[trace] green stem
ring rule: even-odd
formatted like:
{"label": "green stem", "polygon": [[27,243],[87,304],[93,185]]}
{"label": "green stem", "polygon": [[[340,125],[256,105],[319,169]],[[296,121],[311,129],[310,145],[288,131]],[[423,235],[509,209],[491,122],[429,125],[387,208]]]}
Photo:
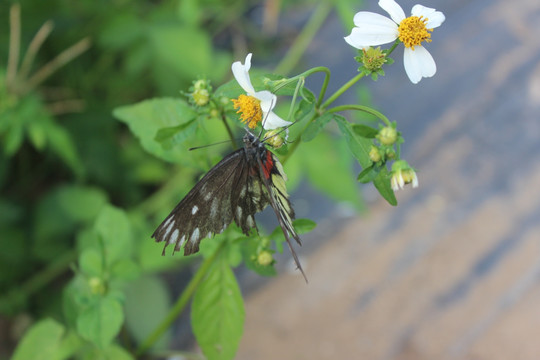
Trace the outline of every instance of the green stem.
{"label": "green stem", "polygon": [[325,1],[320,3],[305,26],[292,45],[289,51],[275,69],[276,73],[285,75],[291,72],[298,62],[304,53],[319,29],[322,25],[330,12],[332,6],[330,1]]}
{"label": "green stem", "polygon": [[365,75],[362,73],[360,73],[350,80],[339,89],[333,94],[321,105],[321,109],[325,109],[326,108],[340,96],[357,82]]}
{"label": "green stem", "polygon": [[175,321],[179,315],[184,310],[195,291],[222,250],[224,242],[222,242],[213,254],[209,258],[205,259],[182,293],[161,324],[141,343],[136,351],[136,355],[139,356],[146,352],[154,343],[160,339],[163,334],[171,325]]}
{"label": "green stem", "polygon": [[387,117],[378,111],[366,106],[353,104],[348,104],[350,105],[343,105],[332,108],[327,110],[326,112],[334,113],[347,110],[355,110],[364,112],[375,116],[385,123],[386,126],[391,126],[391,123]]}
{"label": "green stem", "polygon": [[227,122],[227,118],[224,112],[222,112],[221,115],[222,120],[227,131],[227,132],[232,144],[233,150],[235,150],[237,149],[237,145],[235,140],[234,135],[228,123]]}

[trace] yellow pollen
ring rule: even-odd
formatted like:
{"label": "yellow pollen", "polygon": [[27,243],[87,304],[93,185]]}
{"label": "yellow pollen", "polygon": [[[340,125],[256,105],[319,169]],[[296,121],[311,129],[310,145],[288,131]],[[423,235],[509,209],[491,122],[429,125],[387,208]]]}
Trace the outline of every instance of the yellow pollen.
{"label": "yellow pollen", "polygon": [[253,129],[262,119],[262,109],[260,105],[260,100],[252,96],[245,95],[241,94],[237,99],[231,99],[234,105],[234,109],[238,109],[237,113],[241,113],[240,118],[242,122],[247,124],[249,128]]}
{"label": "yellow pollen", "polygon": [[411,16],[401,21],[398,27],[399,37],[398,35],[400,41],[403,42],[404,46],[410,48],[414,51],[414,46],[418,46],[424,41],[431,42],[431,36],[430,32],[434,29],[427,29],[426,26],[428,19],[421,16]]}

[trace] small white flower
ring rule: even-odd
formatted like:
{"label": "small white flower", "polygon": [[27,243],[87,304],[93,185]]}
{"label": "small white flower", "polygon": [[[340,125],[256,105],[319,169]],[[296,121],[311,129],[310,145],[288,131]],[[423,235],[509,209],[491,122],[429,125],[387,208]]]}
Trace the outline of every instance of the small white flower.
{"label": "small white flower", "polygon": [[430,32],[444,22],[445,18],[443,13],[421,5],[416,5],[412,8],[410,17],[406,17],[402,8],[393,0],[379,0],[378,5],[389,14],[390,18],[371,12],[358,12],[354,17],[354,27],[350,35],[344,38],[347,43],[356,48],[363,49],[372,46],[376,46],[392,42],[399,38],[404,45],[404,64],[405,70],[411,82],[416,84],[424,77],[432,77],[436,72],[436,65],[430,53],[420,44],[424,41],[430,42]]}
{"label": "small white flower", "polygon": [[391,188],[395,191],[403,189],[406,184],[411,184],[413,188],[418,187],[418,178],[416,173],[414,169],[410,167],[406,161],[402,160],[397,160],[392,166],[392,173],[390,181],[391,183]]}
{"label": "small white flower", "polygon": [[[250,80],[249,71],[251,67],[251,59],[252,55],[250,52],[246,57],[244,65],[239,61],[232,63],[232,71],[234,76],[238,83],[247,94],[247,95],[260,101],[260,107],[262,111],[262,119],[257,119],[263,122],[264,129],[269,130],[289,125],[291,122],[284,120],[272,111],[276,104],[277,96],[266,90],[256,92]],[[249,120],[244,120],[252,125],[253,121]],[[241,109],[238,111],[242,111],[242,107]]]}

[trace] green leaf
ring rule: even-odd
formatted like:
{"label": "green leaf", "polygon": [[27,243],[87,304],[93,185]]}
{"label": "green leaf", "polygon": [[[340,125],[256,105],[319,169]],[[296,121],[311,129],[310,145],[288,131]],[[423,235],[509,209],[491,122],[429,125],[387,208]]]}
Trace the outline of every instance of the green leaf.
{"label": "green leaf", "polygon": [[49,146],[53,152],[57,154],[72,170],[79,177],[83,175],[84,169],[71,135],[63,128],[53,123],[51,123],[47,128],[47,133]]}
{"label": "green leaf", "polygon": [[375,138],[375,137],[379,132],[379,130],[363,124],[351,124],[352,128],[355,133],[360,136],[366,138],[371,138],[369,139]]}
{"label": "green leaf", "polygon": [[310,182],[314,187],[336,200],[349,202],[358,209],[362,208],[361,198],[358,186],[353,171],[353,162],[347,149],[347,145],[344,140],[331,138],[327,133],[321,133],[313,140],[303,144],[297,150],[294,157],[289,160],[292,162],[300,162]]}
{"label": "green leaf", "polygon": [[21,341],[18,345],[12,358],[12,360],[32,360],[36,359],[45,360],[54,360],[59,359],[60,348],[65,329],[61,324],[51,319],[44,319],[33,325],[26,333]]}
{"label": "green leaf", "polygon": [[358,161],[363,168],[369,167],[371,165],[371,161],[369,157],[369,152],[372,145],[371,140],[357,136],[353,130],[351,125],[342,115],[335,114],[334,119],[338,125],[338,126],[346,141],[350,151],[353,155]]}
{"label": "green leaf", "polygon": [[298,234],[304,234],[312,231],[317,225],[317,223],[309,219],[305,218],[300,218],[302,219],[297,219],[293,221],[293,225],[295,229]]}
{"label": "green leaf", "polygon": [[159,141],[165,149],[171,149],[175,145],[179,144],[183,142],[188,138],[195,132],[197,125],[194,118],[186,123],[176,126],[159,129],[156,135],[155,139],[158,143]]}
{"label": "green leaf", "polygon": [[242,296],[235,277],[225,258],[222,256],[217,259],[204,280],[200,284],[193,298],[191,315],[193,331],[198,343],[208,360],[222,360],[233,359],[242,336],[245,313]]}
{"label": "green leaf", "polygon": [[382,167],[380,172],[379,172],[377,177],[373,181],[374,185],[384,199],[391,205],[396,206],[397,204],[397,200],[393,191],[391,187],[390,180],[390,175],[386,167]]}
{"label": "green leaf", "polygon": [[[139,343],[146,339],[159,325],[166,316],[170,308],[170,295],[167,286],[161,278],[156,276],[146,276],[138,279],[132,283],[126,288],[125,293],[126,299],[125,303],[126,325],[130,332]],[[172,334],[169,329],[153,347],[156,349],[166,349]]]}
{"label": "green leaf", "polygon": [[32,249],[32,253],[40,259],[46,260],[55,258],[61,252],[71,246],[69,238],[77,228],[78,226],[91,223],[96,217],[98,213],[107,201],[107,197],[104,192],[96,188],[73,185],[69,185],[59,187],[51,191],[38,203],[34,231],[34,236],[35,240]]}
{"label": "green leaf", "polygon": [[307,142],[313,140],[326,125],[329,121],[333,119],[333,114],[329,113],[326,113],[321,116],[315,118],[308,126],[305,130],[301,137],[302,141]]}
{"label": "green leaf", "polygon": [[371,166],[367,167],[361,171],[356,180],[362,183],[367,183],[371,182],[378,176],[379,172],[380,169],[372,164]]}
{"label": "green leaf", "polygon": [[100,348],[105,348],[111,343],[120,330],[124,319],[123,310],[119,301],[114,297],[109,295],[93,303],[83,311],[80,314],[77,319],[77,330],[82,337],[93,343]]}
{"label": "green leaf", "polygon": [[94,228],[96,232],[102,240],[105,253],[105,260],[106,264],[110,265],[119,260],[130,256],[131,250],[132,248],[130,223],[124,211],[120,209],[107,205],[100,212],[96,220]]}
{"label": "green leaf", "polygon": [[197,115],[193,109],[182,99],[167,98],[157,98],[148,100],[132,105],[116,108],[113,113],[119,120],[127,124],[132,132],[139,140],[144,149],[151,154],[164,160],[172,162],[180,162],[183,158],[187,156],[187,148],[173,147],[168,149],[164,148],[160,142],[156,140],[156,135],[160,129],[174,127],[190,122]]}
{"label": "green leaf", "polygon": [[101,276],[103,272],[103,259],[100,252],[94,249],[85,249],[81,254],[79,258],[79,263],[80,269],[85,275],[92,276]]}

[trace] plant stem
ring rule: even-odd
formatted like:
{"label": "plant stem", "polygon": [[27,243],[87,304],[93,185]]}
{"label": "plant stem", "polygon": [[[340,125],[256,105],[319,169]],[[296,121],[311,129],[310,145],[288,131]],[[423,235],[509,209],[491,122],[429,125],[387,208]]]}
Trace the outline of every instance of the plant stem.
{"label": "plant stem", "polygon": [[26,78],[30,71],[31,66],[33,62],[38,51],[44,42],[51,32],[53,28],[53,22],[50,20],[45,22],[35,35],[30,44],[23,59],[19,73],[19,78],[22,82]]}
{"label": "plant stem", "polygon": [[321,109],[325,109],[326,108],[340,96],[362,78],[365,75],[362,73],[360,73],[350,80],[339,89],[333,94],[321,105]]}
{"label": "plant stem", "polygon": [[11,88],[14,84],[17,72],[17,68],[19,59],[20,45],[20,4],[14,4],[10,9],[10,36],[9,45],[8,62],[6,72],[6,79],[7,89]]}
{"label": "plant stem", "polygon": [[184,290],[161,324],[141,343],[136,351],[136,355],[139,356],[147,351],[163,334],[171,325],[182,312],[193,295],[198,286],[202,281],[210,268],[220,253],[224,243],[222,242],[213,254],[209,258],[205,259]]}
{"label": "plant stem", "polygon": [[89,38],[84,38],[58,55],[52,60],[46,64],[41,68],[33,75],[29,79],[25,86],[24,91],[29,91],[34,88],[55,72],[57,70],[84,52],[89,49],[91,42]]}
{"label": "plant stem", "polygon": [[326,112],[334,113],[336,112],[348,110],[355,110],[364,112],[375,116],[385,123],[386,126],[391,126],[391,123],[387,117],[378,111],[366,106],[353,104],[348,104],[350,105],[343,105],[332,108],[327,110]]}
{"label": "plant stem", "polygon": [[306,25],[291,46],[289,51],[275,69],[276,73],[285,75],[291,72],[305,52],[305,51],[330,12],[331,8],[331,1],[321,2],[314,12]]}
{"label": "plant stem", "polygon": [[237,148],[236,140],[234,137],[234,135],[228,123],[227,122],[227,118],[224,112],[221,112],[221,118],[225,127],[232,144],[233,150],[236,150]]}

